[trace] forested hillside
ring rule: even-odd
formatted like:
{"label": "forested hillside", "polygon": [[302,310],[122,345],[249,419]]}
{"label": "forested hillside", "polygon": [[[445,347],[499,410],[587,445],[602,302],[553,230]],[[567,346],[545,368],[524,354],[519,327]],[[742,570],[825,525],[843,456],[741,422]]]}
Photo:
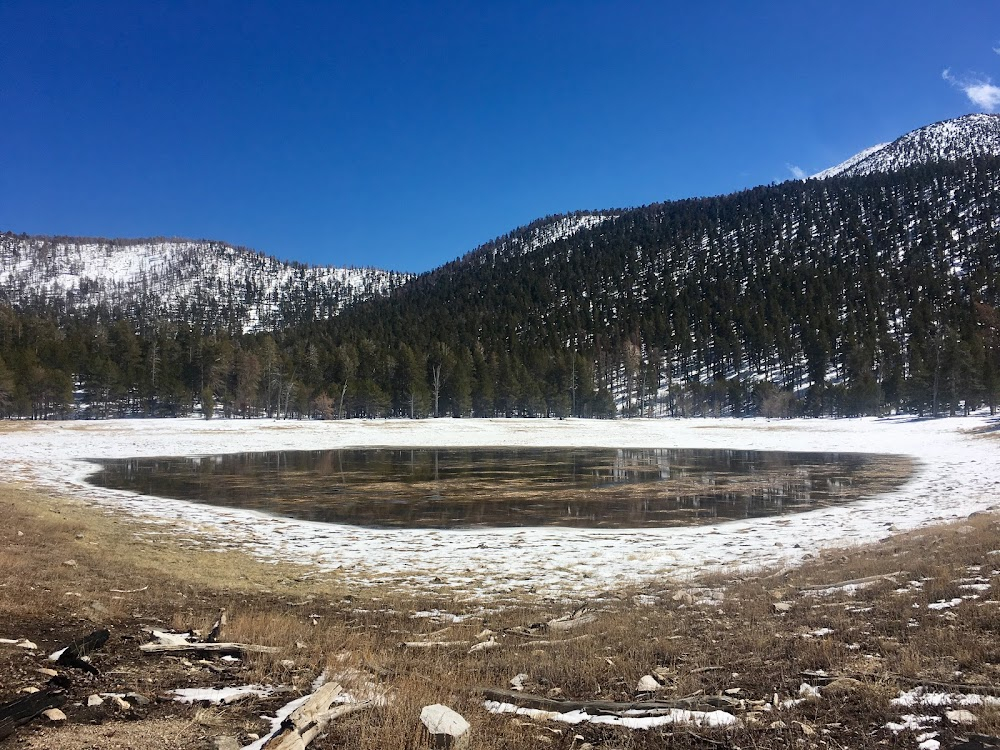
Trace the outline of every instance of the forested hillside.
{"label": "forested hillside", "polygon": [[856,415],[906,411],[916,414],[951,413],[997,402],[1000,389],[1000,159],[978,159],[930,163],[891,173],[782,183],[720,197],[669,202],[630,210],[550,218],[542,225],[569,227],[533,245],[528,227],[379,297],[348,306],[337,317],[251,335],[187,322],[61,314],[54,310],[0,308],[0,411],[14,415],[188,413],[199,403],[226,415],[353,416],[634,415]]}

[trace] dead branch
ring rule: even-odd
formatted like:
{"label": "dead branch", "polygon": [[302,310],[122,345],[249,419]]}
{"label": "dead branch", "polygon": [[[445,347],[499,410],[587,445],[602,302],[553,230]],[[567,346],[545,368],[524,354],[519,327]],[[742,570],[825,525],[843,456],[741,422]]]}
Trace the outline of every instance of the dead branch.
{"label": "dead branch", "polygon": [[344,704],[332,708],[335,699],[342,691],[341,685],[334,683],[327,683],[314,692],[305,703],[290,714],[282,724],[281,728],[271,739],[264,743],[262,750],[303,750],[333,721],[354,712],[374,707],[374,701]]}
{"label": "dead branch", "polygon": [[152,654],[193,653],[213,653],[235,655],[250,653],[276,653],[281,650],[276,647],[238,643],[217,643],[197,642],[195,643],[152,643],[144,644],[139,647],[143,653]]}
{"label": "dead branch", "polygon": [[515,646],[520,648],[546,646],[556,646],[590,639],[594,637],[592,634],[585,634],[581,635],[560,639],[534,639],[520,643]]}
{"label": "dead branch", "polygon": [[894,578],[898,576],[909,575],[908,571],[898,571],[891,573],[881,574],[843,581],[835,583],[806,585],[799,587],[802,592],[812,592],[858,585],[863,585],[877,582],[881,580]]}
{"label": "dead branch", "polygon": [[402,642],[399,644],[399,648],[422,649],[446,648],[459,647],[467,647],[472,642],[463,640],[464,641],[424,641]]}
{"label": "dead branch", "polygon": [[647,715],[676,709],[691,710],[705,710],[732,709],[739,706],[739,701],[725,696],[694,696],[666,701],[664,700],[633,702],[587,701],[556,700],[542,696],[511,690],[486,687],[479,690],[486,699],[532,708],[562,713],[579,710],[593,715],[602,714],[622,715],[626,712],[641,712]]}

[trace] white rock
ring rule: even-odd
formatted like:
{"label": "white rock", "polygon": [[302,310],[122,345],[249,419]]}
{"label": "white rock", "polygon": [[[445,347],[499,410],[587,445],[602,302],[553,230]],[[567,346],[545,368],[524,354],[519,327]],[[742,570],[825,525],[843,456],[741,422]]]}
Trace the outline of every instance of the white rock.
{"label": "white rock", "polygon": [[65,714],[58,708],[50,708],[41,713],[42,715],[50,721],[54,722],[65,721],[67,718]]}
{"label": "white rock", "polygon": [[976,716],[969,711],[962,709],[947,711],[945,717],[951,724],[958,725],[972,725],[977,721]]}
{"label": "white rock", "polygon": [[69,559],[69,560],[64,561],[63,565],[69,567],[75,567],[79,564],[73,559]]}
{"label": "white rock", "polygon": [[105,702],[102,697],[96,694],[91,694],[87,700],[87,707],[96,707],[101,705]]}
{"label": "white rock", "polygon": [[784,601],[780,601],[773,604],[774,609],[778,612],[788,612],[793,608],[793,604],[790,602]]}
{"label": "white rock", "polygon": [[519,673],[513,678],[509,681],[511,686],[515,690],[520,691],[524,691],[524,682],[529,679],[529,675],[523,673]]}
{"label": "white rock", "polygon": [[638,682],[636,689],[637,692],[653,692],[659,689],[660,685],[654,677],[650,675],[644,675]]}
{"label": "white rock", "polygon": [[470,727],[469,723],[459,714],[448,707],[441,704],[433,704],[423,708],[420,715],[421,721],[434,740],[436,744],[443,744],[447,746],[453,746],[462,741]]}

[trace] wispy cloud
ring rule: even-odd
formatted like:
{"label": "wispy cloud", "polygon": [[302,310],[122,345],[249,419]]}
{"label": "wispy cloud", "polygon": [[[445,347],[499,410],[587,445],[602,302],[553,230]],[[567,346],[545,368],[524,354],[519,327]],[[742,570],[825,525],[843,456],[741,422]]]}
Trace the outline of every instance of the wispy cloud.
{"label": "wispy cloud", "polygon": [[786,167],[791,173],[795,179],[803,180],[807,178],[808,175],[807,172],[800,167],[796,165],[790,163],[786,163]]}
{"label": "wispy cloud", "polygon": [[[957,89],[962,91],[974,105],[984,110],[992,112],[1000,108],[1000,87],[994,85],[988,77],[978,75],[960,76],[953,75],[947,67],[942,73],[942,78]],[[994,48],[995,52],[1000,48]]]}

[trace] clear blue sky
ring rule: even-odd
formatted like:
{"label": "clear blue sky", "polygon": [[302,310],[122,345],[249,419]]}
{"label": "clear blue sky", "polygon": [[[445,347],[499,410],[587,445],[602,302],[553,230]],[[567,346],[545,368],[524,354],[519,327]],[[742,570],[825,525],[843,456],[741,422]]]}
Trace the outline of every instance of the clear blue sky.
{"label": "clear blue sky", "polygon": [[866,147],[931,122],[1000,106],[1000,90],[988,84],[1000,74],[1000,4],[995,1],[654,2],[393,3],[278,2],[77,2],[2,0],[0,9],[0,230],[45,234],[214,238],[303,262],[427,270],[537,217],[574,210],[630,206],[674,198],[724,193],[820,170]]}

